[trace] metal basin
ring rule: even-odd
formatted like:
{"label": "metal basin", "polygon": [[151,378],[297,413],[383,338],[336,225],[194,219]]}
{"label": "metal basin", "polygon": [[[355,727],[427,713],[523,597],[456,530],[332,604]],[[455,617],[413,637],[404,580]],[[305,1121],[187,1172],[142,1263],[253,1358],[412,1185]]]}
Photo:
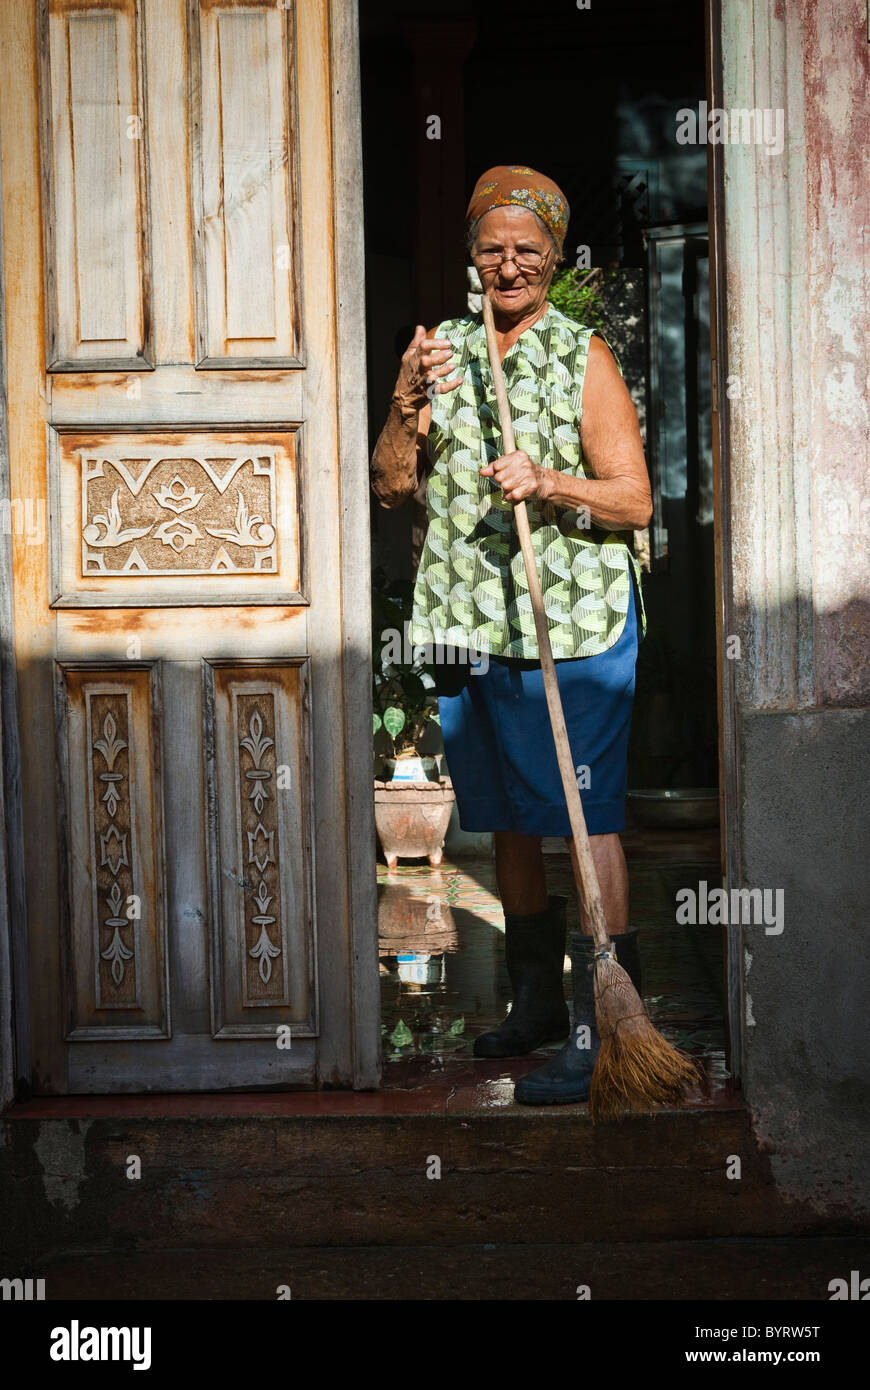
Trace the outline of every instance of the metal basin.
{"label": "metal basin", "polygon": [[719,791],[715,788],[655,789],[629,790],[627,798],[633,821],[640,826],[668,828],[702,828],[716,826],[719,821]]}

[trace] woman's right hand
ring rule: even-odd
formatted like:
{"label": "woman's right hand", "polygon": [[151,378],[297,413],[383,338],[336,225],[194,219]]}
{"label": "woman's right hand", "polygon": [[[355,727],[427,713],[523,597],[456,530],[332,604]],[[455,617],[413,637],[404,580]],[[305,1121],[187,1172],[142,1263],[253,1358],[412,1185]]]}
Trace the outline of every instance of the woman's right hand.
{"label": "woman's right hand", "polygon": [[446,380],[455,369],[452,345],[449,340],[428,336],[424,325],[417,325],[414,337],[403,355],[394,395],[402,404],[419,410],[436,394],[442,394],[452,390],[462,384],[462,376]]}

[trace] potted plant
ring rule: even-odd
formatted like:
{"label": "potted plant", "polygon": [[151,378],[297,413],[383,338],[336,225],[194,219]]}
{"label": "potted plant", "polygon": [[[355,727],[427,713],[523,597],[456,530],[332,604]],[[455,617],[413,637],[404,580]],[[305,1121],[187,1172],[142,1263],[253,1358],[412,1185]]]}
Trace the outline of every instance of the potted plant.
{"label": "potted plant", "polygon": [[411,586],[401,581],[390,582],[380,568],[373,574],[373,728],[376,754],[382,758],[383,775],[375,780],[375,811],[377,832],[389,867],[394,868],[398,858],[427,857],[432,866],[440,864],[454,797],[449,778],[439,774],[441,747],[437,700],[433,692],[434,681],[419,649],[409,649],[408,634],[412,596]]}
{"label": "potted plant", "polygon": [[427,745],[428,726],[440,724],[436,701],[422,671],[410,666],[389,664],[375,679],[373,729],[375,736],[382,732],[389,740],[389,755],[383,758],[387,780],[405,783],[439,779],[438,758],[434,753],[427,754],[422,751]]}

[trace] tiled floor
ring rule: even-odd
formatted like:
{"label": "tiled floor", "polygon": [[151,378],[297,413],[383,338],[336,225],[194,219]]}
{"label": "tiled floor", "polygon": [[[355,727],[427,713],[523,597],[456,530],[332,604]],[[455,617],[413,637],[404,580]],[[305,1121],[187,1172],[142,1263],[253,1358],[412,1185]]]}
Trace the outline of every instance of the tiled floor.
{"label": "tiled floor", "polygon": [[[382,1027],[386,1059],[397,1066],[386,1068],[385,1086],[412,1075],[421,1083],[427,1072],[440,1069],[449,1055],[454,1065],[467,1056],[469,1067],[480,1068],[470,1055],[474,1036],[504,1018],[511,995],[504,962],[502,909],[497,895],[492,858],[462,858],[433,870],[424,862],[405,862],[391,872],[378,866]],[[675,894],[680,887],[695,887],[700,879],[718,883],[718,832],[633,831],[623,837],[630,871],[632,924],[642,929],[641,945],[645,1003],[655,1024],[670,1041],[702,1059],[710,1081],[717,1086],[726,1080],[723,986],[724,973],[722,931],[717,926],[681,926],[675,922]],[[546,857],[549,890],[568,897],[568,931],[580,926],[568,854],[552,852]],[[565,995],[570,998],[570,969],[566,958]],[[491,1079],[493,1085],[510,1082],[499,1074]]]}
{"label": "tiled floor", "polygon": [[[473,1058],[473,1037],[502,1020],[511,996],[504,960],[503,916],[496,890],[493,858],[462,858],[433,870],[425,862],[403,863],[391,874],[383,863],[378,866],[382,1028],[386,1068],[378,1091],[287,1091],[188,1095],[47,1097],[17,1104],[6,1114],[9,1119],[108,1117],[317,1115],[474,1114],[482,1111],[512,1109],[558,1121],[548,1106],[544,1112],[513,1105],[513,1082],[540,1064],[541,1054],[499,1061]],[[622,837],[629,865],[632,923],[642,929],[641,945],[645,1003],[654,1021],[668,1039],[700,1059],[705,1080],[687,1099],[688,1109],[728,1108],[741,1102],[730,1085],[725,1059],[722,934],[720,927],[683,927],[675,922],[675,894],[678,888],[719,881],[718,831],[689,832],[632,831]],[[559,841],[545,842],[549,889],[567,896],[569,931],[579,926],[570,862]],[[570,999],[570,969],[566,959],[565,992]]]}

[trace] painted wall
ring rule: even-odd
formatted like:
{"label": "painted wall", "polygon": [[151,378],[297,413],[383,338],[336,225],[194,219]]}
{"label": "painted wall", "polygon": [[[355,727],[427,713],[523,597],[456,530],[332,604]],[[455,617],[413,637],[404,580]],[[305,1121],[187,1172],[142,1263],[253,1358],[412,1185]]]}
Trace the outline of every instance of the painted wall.
{"label": "painted wall", "polygon": [[783,153],[768,153],[762,145],[724,145],[730,450],[725,500],[731,532],[726,548],[725,632],[741,637],[741,655],[726,674],[737,754],[732,820],[732,882],[784,892],[783,930],[775,935],[759,924],[730,929],[742,990],[744,1083],[760,1138],[770,1147],[774,1172],[783,1191],[848,1220],[870,1212],[867,1116],[870,1111],[870,917],[870,826],[870,439],[867,384],[870,365],[870,61],[866,0],[723,0],[723,107],[782,110],[785,136]]}

